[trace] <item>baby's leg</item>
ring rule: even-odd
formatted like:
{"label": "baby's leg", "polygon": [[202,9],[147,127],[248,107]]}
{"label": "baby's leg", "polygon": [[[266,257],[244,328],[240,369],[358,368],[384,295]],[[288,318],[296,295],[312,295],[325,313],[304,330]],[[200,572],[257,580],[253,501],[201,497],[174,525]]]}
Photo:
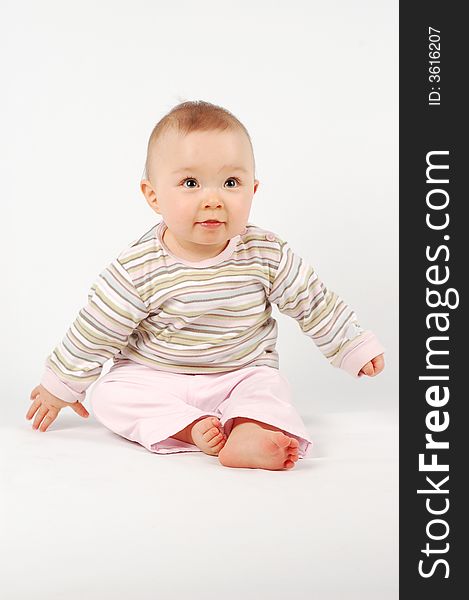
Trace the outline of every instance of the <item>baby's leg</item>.
{"label": "baby's leg", "polygon": [[[212,423],[208,426],[209,419],[214,418],[218,421],[219,412],[202,409],[186,402],[189,383],[186,375],[161,372],[139,364],[125,363],[113,368],[96,383],[92,391],[90,402],[95,418],[110,430],[127,439],[139,443],[150,451],[162,454],[201,450],[208,453],[213,453],[214,449],[210,444],[215,441],[217,445],[220,440],[212,440],[220,431]],[[216,428],[215,436],[206,431]],[[192,431],[191,437],[186,436]]]}
{"label": "baby's leg", "polygon": [[234,419],[232,429],[224,446],[220,451],[218,455],[220,463],[225,466],[232,467],[259,468],[273,470],[290,469],[294,467],[298,457],[299,442],[281,430],[266,423],[246,418],[238,417]]}

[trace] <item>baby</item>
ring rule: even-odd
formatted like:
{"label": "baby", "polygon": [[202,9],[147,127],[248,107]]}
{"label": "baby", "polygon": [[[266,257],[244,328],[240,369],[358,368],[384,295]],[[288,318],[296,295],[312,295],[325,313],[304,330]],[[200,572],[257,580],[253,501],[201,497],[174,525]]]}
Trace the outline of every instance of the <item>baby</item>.
{"label": "baby", "polygon": [[[158,454],[197,450],[215,456],[223,466],[280,470],[292,469],[299,458],[307,456],[313,443],[292,401],[289,383],[280,371],[276,348],[277,322],[271,315],[274,302],[281,312],[294,318],[330,363],[356,377],[377,375],[384,369],[383,346],[371,331],[362,329],[352,308],[321,282],[316,273],[279,235],[248,222],[252,199],[258,187],[251,138],[239,120],[228,110],[204,101],[180,103],[156,124],[148,143],[144,178],[139,185],[150,207],[163,218],[123,250],[99,275],[88,293],[88,300],[65,335],[46,360],[41,383],[32,390],[26,419],[34,419],[33,428],[45,432],[66,405],[83,417],[90,416],[82,403],[87,388],[96,381],[90,393],[94,416],[109,430]],[[114,360],[108,374],[99,377],[106,360]]]}

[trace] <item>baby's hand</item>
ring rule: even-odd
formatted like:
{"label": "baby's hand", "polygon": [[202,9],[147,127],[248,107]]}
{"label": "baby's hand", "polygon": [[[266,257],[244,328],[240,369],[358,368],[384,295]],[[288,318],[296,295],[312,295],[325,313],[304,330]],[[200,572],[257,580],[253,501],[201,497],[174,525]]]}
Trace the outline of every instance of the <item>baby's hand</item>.
{"label": "baby's hand", "polygon": [[32,428],[42,431],[46,431],[49,426],[57,417],[62,408],[69,406],[78,414],[83,417],[88,417],[89,413],[80,402],[70,403],[63,401],[50,393],[48,390],[41,385],[37,385],[32,391],[30,397],[33,402],[26,415],[26,419],[30,419],[36,414]]}
{"label": "baby's hand", "polygon": [[371,376],[375,376],[381,372],[384,368],[384,354],[380,354],[365,364],[359,372],[358,377],[365,375]]}

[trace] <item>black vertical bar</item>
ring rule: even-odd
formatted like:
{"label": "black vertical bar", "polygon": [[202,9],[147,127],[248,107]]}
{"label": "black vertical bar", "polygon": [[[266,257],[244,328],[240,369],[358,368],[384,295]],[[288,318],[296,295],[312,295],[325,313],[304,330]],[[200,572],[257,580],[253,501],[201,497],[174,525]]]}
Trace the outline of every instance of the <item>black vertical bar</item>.
{"label": "black vertical bar", "polygon": [[[466,553],[465,487],[467,471],[469,424],[467,417],[468,392],[465,385],[469,371],[468,352],[467,295],[469,224],[468,210],[469,200],[464,181],[469,170],[469,157],[462,137],[467,133],[468,109],[463,90],[467,85],[467,24],[462,14],[466,3],[429,1],[423,2],[400,2],[399,100],[400,130],[400,412],[400,598],[449,599],[464,597],[467,593],[465,579],[469,569]],[[430,470],[432,459],[439,468],[448,470]],[[430,162],[436,167],[427,171]]]}

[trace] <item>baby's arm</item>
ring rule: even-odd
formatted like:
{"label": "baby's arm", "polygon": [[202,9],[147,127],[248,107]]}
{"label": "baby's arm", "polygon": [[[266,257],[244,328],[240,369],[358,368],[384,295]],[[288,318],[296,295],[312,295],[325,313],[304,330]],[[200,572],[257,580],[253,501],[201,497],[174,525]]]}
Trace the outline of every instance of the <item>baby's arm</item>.
{"label": "baby's arm", "polygon": [[[51,398],[55,398],[55,409],[58,405],[57,401],[67,404],[80,403],[84,400],[86,389],[100,376],[104,363],[128,344],[129,338],[140,322],[149,315],[149,311],[134,284],[129,274],[119,260],[115,258],[100,274],[88,293],[88,303],[81,310],[62,340],[46,359],[44,371],[39,385],[32,392],[31,401],[36,390],[51,404]],[[80,415],[83,411],[78,407],[72,407]]]}
{"label": "baby's arm", "polygon": [[343,369],[353,376],[358,377],[361,372],[368,375],[377,374],[385,367],[382,355],[385,349],[371,330],[364,330],[360,325],[354,311],[334,292],[326,287],[318,277],[312,266],[292,251],[288,243],[276,236],[279,250],[269,300],[277,305],[280,311],[296,319],[304,333],[309,336],[332,365]]}

